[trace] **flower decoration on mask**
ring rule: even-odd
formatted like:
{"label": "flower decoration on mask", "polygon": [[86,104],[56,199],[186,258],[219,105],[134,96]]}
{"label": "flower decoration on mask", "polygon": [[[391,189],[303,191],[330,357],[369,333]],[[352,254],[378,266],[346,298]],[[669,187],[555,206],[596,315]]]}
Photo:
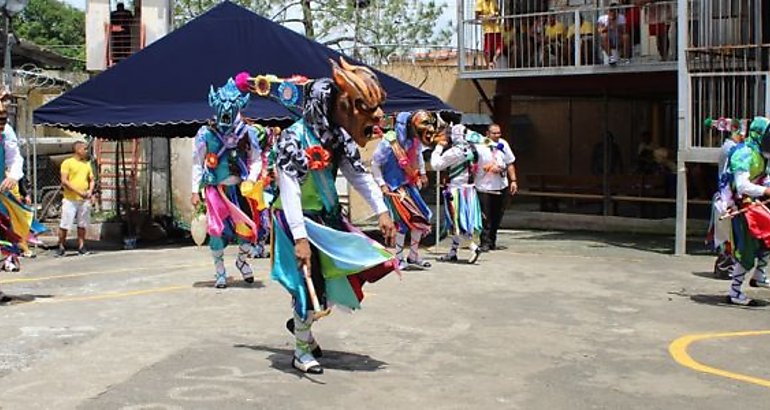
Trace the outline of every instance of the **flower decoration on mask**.
{"label": "flower decoration on mask", "polygon": [[261,97],[265,97],[268,96],[271,90],[271,83],[268,77],[260,75],[260,76],[255,77],[254,82],[254,92]]}
{"label": "flower decoration on mask", "polygon": [[249,73],[245,72],[241,72],[235,76],[234,80],[237,88],[243,93],[247,93],[250,87],[249,83],[250,77]]}
{"label": "flower decoration on mask", "polygon": [[320,145],[315,145],[306,149],[305,153],[308,159],[308,167],[312,170],[322,170],[328,167],[331,157],[330,153]]}
{"label": "flower decoration on mask", "polygon": [[299,91],[296,85],[288,81],[284,81],[278,88],[278,98],[280,99],[281,103],[288,106],[292,106],[296,104],[299,98]]}
{"label": "flower decoration on mask", "polygon": [[[249,100],[249,95],[241,92],[234,79],[230,78],[226,84],[215,91],[212,85],[208,97],[209,105],[216,111],[215,123],[217,130],[224,134],[228,133],[232,127],[240,111],[245,108]],[[240,74],[239,81],[243,82],[244,76]]]}
{"label": "flower decoration on mask", "polygon": [[218,166],[219,162],[218,154],[214,153],[208,153],[205,158],[205,162],[206,166],[210,169],[214,169]]}

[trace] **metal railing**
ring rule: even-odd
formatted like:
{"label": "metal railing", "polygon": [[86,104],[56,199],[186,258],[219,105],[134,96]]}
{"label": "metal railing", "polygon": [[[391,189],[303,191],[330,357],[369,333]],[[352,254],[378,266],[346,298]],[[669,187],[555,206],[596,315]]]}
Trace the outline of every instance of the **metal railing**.
{"label": "metal railing", "polygon": [[557,67],[561,68],[570,67],[612,65],[648,65],[676,59],[676,1],[650,3],[643,6],[627,5],[612,8],[602,7],[585,7],[520,14],[503,14],[488,16],[476,13],[476,0],[464,0],[460,7],[463,18],[458,37],[461,56],[469,55],[460,62],[460,72],[468,72],[492,70],[539,70]]}
{"label": "metal railing", "polygon": [[105,30],[107,34],[107,67],[111,66],[127,58],[144,47],[145,40],[144,25],[140,23],[126,23],[113,21],[105,24]]}
{"label": "metal railing", "polygon": [[685,51],[687,72],[682,74],[688,76],[690,95],[688,111],[690,120],[690,146],[697,148],[711,148],[721,146],[724,136],[720,132],[703,126],[703,121],[708,118],[726,117],[736,119],[748,119],[770,113],[770,72],[770,18],[766,0],[690,0],[687,5],[687,35]]}

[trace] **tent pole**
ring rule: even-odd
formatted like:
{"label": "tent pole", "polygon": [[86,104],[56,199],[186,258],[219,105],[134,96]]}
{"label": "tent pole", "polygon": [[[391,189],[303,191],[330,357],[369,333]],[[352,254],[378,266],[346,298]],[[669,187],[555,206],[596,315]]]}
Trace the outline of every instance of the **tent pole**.
{"label": "tent pole", "polygon": [[115,179],[114,183],[115,189],[114,195],[115,203],[115,207],[118,220],[122,220],[121,209],[121,198],[119,172],[120,158],[119,153],[122,142],[119,140],[114,143],[115,152],[114,153],[115,157],[114,164]]}
{"label": "tent pole", "polygon": [[166,137],[167,150],[166,148],[167,158],[167,187],[166,191],[167,209],[168,214],[173,218],[174,212],[172,186],[171,148],[170,139]]}
{"label": "tent pole", "polygon": [[150,156],[147,167],[147,173],[149,180],[148,185],[149,189],[148,198],[148,211],[150,219],[152,219],[153,211],[152,207],[153,197],[153,177],[154,145],[154,138],[150,138],[149,142],[150,144],[149,156]]}
{"label": "tent pole", "polygon": [[129,238],[133,238],[133,234],[131,216],[131,209],[133,204],[130,203],[131,197],[129,193],[128,180],[126,176],[125,163],[125,151],[123,141],[122,139],[120,142],[120,152],[122,168],[122,181],[124,185],[125,191],[124,193],[126,198],[126,207],[125,211],[127,226],[127,230]]}
{"label": "tent pole", "polygon": [[435,174],[436,176],[436,236],[434,250],[435,254],[439,252],[440,239],[441,219],[441,196],[440,175],[440,171],[436,170]]}

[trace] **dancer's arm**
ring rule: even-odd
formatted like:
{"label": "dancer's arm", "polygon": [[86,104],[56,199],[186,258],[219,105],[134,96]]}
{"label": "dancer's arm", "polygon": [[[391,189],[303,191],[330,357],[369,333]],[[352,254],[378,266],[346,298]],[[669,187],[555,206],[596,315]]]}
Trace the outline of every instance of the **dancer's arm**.
{"label": "dancer's arm", "polygon": [[307,237],[301,203],[301,189],[299,181],[295,178],[288,175],[277,167],[276,171],[282,207],[285,217],[295,241]]}
{"label": "dancer's arm", "polygon": [[262,152],[260,147],[256,129],[249,127],[248,134],[250,144],[249,157],[249,171],[247,179],[252,182],[256,182],[262,171]]}
{"label": "dancer's arm", "polygon": [[[378,187],[386,187],[386,184],[382,175],[382,168],[381,160],[386,154],[385,150],[390,149],[390,146],[382,143],[378,144],[372,157],[371,166],[371,175],[374,181]],[[342,171],[344,176],[346,171]]]}
{"label": "dancer's arm", "polygon": [[370,173],[356,171],[349,162],[345,161],[340,165],[340,170],[356,191],[360,193],[378,216],[378,224],[379,228],[383,234],[385,245],[392,246],[395,240],[396,230],[384,201],[382,192]]}
{"label": "dancer's arm", "polygon": [[206,127],[202,127],[198,132],[193,142],[192,159],[192,178],[191,185],[192,193],[194,194],[198,193],[203,175],[203,169],[206,147],[205,140],[205,136],[208,131],[207,131]]}
{"label": "dancer's arm", "polygon": [[444,145],[437,145],[431,155],[431,161],[430,161],[432,169],[438,171],[442,171],[465,160],[465,155],[463,151],[454,147],[453,147],[448,150],[444,151]]}
{"label": "dancer's arm", "polygon": [[740,171],[735,173],[735,181],[737,190],[740,195],[746,195],[753,198],[757,198],[763,196],[770,196],[770,188],[760,185],[752,183],[749,178],[749,173],[744,171]]}
{"label": "dancer's arm", "polygon": [[12,127],[8,124],[6,124],[3,132],[5,136],[4,146],[5,150],[5,159],[6,167],[8,170],[6,177],[14,180],[14,182],[18,182],[23,176],[23,158],[20,153],[17,137]]}
{"label": "dancer's arm", "polygon": [[[375,167],[372,167],[372,174],[359,172],[354,169],[348,161],[343,160],[340,166],[340,170],[345,178],[346,178],[357,192],[359,192],[377,215],[388,211],[383,199],[383,194],[378,184],[373,176]],[[385,185],[384,180],[381,185]]]}

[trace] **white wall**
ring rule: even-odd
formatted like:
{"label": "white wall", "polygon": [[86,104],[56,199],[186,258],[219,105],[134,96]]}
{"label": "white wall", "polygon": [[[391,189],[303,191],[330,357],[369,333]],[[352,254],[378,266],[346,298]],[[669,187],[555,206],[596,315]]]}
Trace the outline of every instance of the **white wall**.
{"label": "white wall", "polygon": [[173,138],[171,141],[171,176],[172,196],[174,215],[178,220],[190,223],[193,209],[190,203],[190,199],[192,192],[191,186],[192,178],[191,179],[193,138]]}
{"label": "white wall", "polygon": [[145,32],[145,47],[151,44],[166,35],[170,31],[171,23],[171,0],[142,0],[142,4],[141,17]]}
{"label": "white wall", "polygon": [[86,69],[90,71],[100,71],[106,69],[107,51],[107,35],[105,25],[109,23],[110,19],[110,0],[88,0],[86,4]]}

